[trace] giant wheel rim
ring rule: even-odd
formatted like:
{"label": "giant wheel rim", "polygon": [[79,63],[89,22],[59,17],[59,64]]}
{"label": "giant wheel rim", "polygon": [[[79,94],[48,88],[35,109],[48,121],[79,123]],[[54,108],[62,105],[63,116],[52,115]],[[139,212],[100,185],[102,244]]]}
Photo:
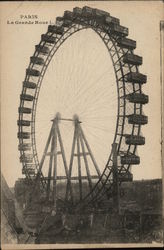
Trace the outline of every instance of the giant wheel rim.
{"label": "giant wheel rim", "polygon": [[[108,50],[112,61],[115,73],[118,98],[118,108],[116,128],[113,143],[117,142],[118,146],[117,151],[118,155],[134,155],[136,151],[137,145],[131,145],[133,144],[126,145],[126,151],[122,152],[122,148],[125,146],[123,140],[125,133],[126,121],[129,114],[127,96],[129,91],[126,85],[126,78],[128,73],[133,72],[139,73],[138,66],[130,63],[124,63],[123,60],[124,56],[128,54],[134,54],[132,49],[120,47],[118,44],[119,39],[126,36],[123,34],[119,34],[113,32],[113,28],[109,26],[105,32],[104,25],[97,23],[97,21],[93,19],[81,18],[76,18],[71,23],[69,27],[64,27],[64,32],[60,35],[49,31],[44,35],[55,40],[52,44],[42,39],[38,47],[42,48],[47,47],[49,48],[49,53],[44,55],[36,49],[32,57],[38,58],[41,54],[44,59],[44,63],[39,66],[32,62],[29,64],[24,82],[30,82],[32,78],[35,78],[29,74],[30,70],[35,70],[39,68],[39,76],[36,76],[36,85],[32,107],[30,115],[31,116],[30,123],[30,136],[33,158],[33,162],[36,168],[36,172],[34,174],[30,174],[27,167],[28,163],[24,160],[26,156],[25,150],[20,150],[20,155],[22,159],[23,168],[28,179],[35,179],[39,166],[39,161],[36,148],[35,129],[35,119],[38,99],[39,97],[39,93],[46,70],[52,58],[65,40],[75,33],[83,29],[90,28],[96,32],[101,38]],[[92,192],[87,195],[84,199],[87,203],[92,201],[93,202],[97,201],[103,197],[108,191],[110,192],[112,184],[112,153],[110,153],[107,163],[99,180],[93,188]],[[131,84],[130,94],[137,93],[142,94],[142,83],[136,83]],[[141,124],[131,124],[131,135],[140,136]],[[134,103],[133,108],[133,115],[142,115],[142,103]],[[123,170],[127,172],[132,164],[123,164],[120,166],[119,173]],[[20,109],[26,107],[26,100],[20,100]],[[19,112],[19,119],[21,125],[24,116],[24,112]],[[23,86],[22,95],[26,95],[29,89],[30,88]],[[25,138],[19,137],[19,145],[23,145],[26,140]],[[18,130],[20,134],[24,132],[24,126],[20,125]],[[44,181],[43,185],[46,185]]]}

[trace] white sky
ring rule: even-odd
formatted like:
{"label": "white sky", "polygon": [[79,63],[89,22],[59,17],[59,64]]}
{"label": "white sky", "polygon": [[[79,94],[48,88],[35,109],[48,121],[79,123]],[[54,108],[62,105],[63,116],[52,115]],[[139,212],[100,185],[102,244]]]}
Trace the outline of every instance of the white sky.
{"label": "white sky", "polygon": [[[143,88],[143,92],[149,95],[150,100],[149,105],[144,106],[144,112],[149,118],[149,124],[142,127],[142,132],[146,139],[146,145],[138,148],[138,153],[141,159],[141,165],[133,167],[134,179],[144,179],[157,178],[161,177],[160,152],[160,47],[160,39],[159,22],[162,17],[162,3],[158,2],[99,2],[68,2],[62,3],[58,2],[8,3],[1,3],[1,28],[2,37],[0,47],[1,56],[0,60],[1,72],[1,103],[2,107],[1,116],[1,146],[2,150],[1,157],[1,161],[2,171],[9,185],[13,186],[15,181],[18,177],[22,177],[21,172],[21,165],[19,158],[17,132],[17,126],[19,98],[25,74],[25,70],[29,63],[29,59],[32,55],[34,51],[34,46],[39,43],[41,34],[45,33],[47,29],[47,25],[31,25],[7,24],[7,20],[20,20],[20,15],[37,14],[40,21],[55,21],[56,16],[62,16],[65,10],[72,10],[73,7],[77,6],[81,7],[85,5],[106,10],[113,16],[120,18],[121,24],[129,28],[129,38],[133,39],[137,41],[137,48],[134,53],[143,56],[143,64],[140,68],[141,73],[147,74],[148,78],[148,82]],[[85,71],[89,73],[88,79],[95,79],[109,68],[109,74],[103,80],[103,87],[100,93],[96,92],[97,97],[103,95],[103,89],[108,90],[107,83],[112,80],[113,74],[112,64],[108,58],[103,44],[99,44],[100,40],[91,31],[87,35],[89,38],[88,46],[82,33],[76,37],[72,38],[74,42],[74,48],[71,47],[71,41],[64,45],[62,56],[58,53],[58,60],[63,62],[61,67],[54,59],[55,68],[68,67],[68,73],[70,69],[66,58],[72,58],[72,66],[76,64],[77,55],[73,53],[78,51],[80,43],[87,46],[81,50],[82,55],[85,51],[88,63],[84,65]],[[49,118],[57,112],[59,108],[64,111],[63,116],[71,116],[75,113],[82,112],[77,104],[75,109],[74,102],[69,103],[70,98],[66,98],[64,103],[68,103],[71,110],[69,114],[66,109],[57,106],[58,99],[52,100],[54,95],[47,89],[45,84],[40,94],[38,109],[38,121],[41,120],[42,112],[42,108],[51,107],[44,118],[44,121],[36,123],[38,135],[38,149],[40,144],[39,139],[42,127],[45,128],[49,125]],[[113,139],[109,133],[102,132],[101,143],[106,145],[106,141],[109,141],[103,151],[93,147],[92,144],[96,143],[90,133],[89,126],[85,128],[84,124],[84,130],[92,148],[94,148],[96,156],[98,150],[102,155],[98,160],[107,157],[108,149]],[[111,92],[107,92],[105,104],[110,106],[110,112],[111,118],[115,113],[115,106],[111,107],[115,100],[113,96],[112,102],[108,103],[111,93],[115,93],[116,89],[111,85]],[[53,88],[50,76],[45,76],[44,81]],[[58,74],[58,79],[63,82],[63,87],[66,86],[68,77],[65,81]],[[85,119],[91,123],[90,126],[95,126],[94,121],[90,121],[87,117],[81,117],[85,122]],[[80,86],[91,83],[84,78]],[[93,97],[90,92],[84,92],[87,98]],[[100,124],[104,129],[109,123],[109,119],[106,123]],[[43,133],[44,141],[47,136],[47,128]],[[114,121],[112,118],[111,127],[112,132],[114,128]],[[73,79],[73,72],[69,80],[72,84]],[[94,48],[101,47],[101,53]],[[96,110],[100,113],[102,112],[101,107],[98,111],[98,105]],[[49,74],[52,74],[52,68],[49,68]],[[89,53],[93,54],[91,61]],[[102,68],[103,61],[108,63],[104,64]],[[94,70],[99,67],[99,71]],[[92,76],[91,71],[95,72]],[[70,48],[70,54],[67,53]],[[78,64],[81,63],[79,58]],[[65,76],[69,75],[65,72]],[[52,101],[53,105],[49,104]],[[74,52],[71,52],[73,48]]]}

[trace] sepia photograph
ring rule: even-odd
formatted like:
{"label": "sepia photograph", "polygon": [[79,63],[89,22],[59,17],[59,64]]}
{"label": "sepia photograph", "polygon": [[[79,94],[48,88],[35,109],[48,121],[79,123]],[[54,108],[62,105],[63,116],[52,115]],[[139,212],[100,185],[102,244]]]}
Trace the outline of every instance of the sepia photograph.
{"label": "sepia photograph", "polygon": [[164,1],[108,1],[17,1],[13,2],[1,1],[0,6],[0,29],[1,33],[0,46],[1,117],[1,249],[51,249],[92,248],[163,247],[163,215],[163,182],[164,172],[162,168],[163,146],[163,104],[164,18]]}

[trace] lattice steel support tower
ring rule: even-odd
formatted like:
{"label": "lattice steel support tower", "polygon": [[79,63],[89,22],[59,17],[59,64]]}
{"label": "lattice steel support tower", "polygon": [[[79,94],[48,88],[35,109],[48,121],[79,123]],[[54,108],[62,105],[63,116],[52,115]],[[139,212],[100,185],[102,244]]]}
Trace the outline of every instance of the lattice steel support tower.
{"label": "lattice steel support tower", "polygon": [[[47,178],[45,177],[47,180],[46,191],[46,199],[49,200],[51,199],[51,180],[52,182],[52,198],[54,209],[56,209],[57,203],[56,205],[57,199],[57,180],[58,180],[57,176],[58,168],[57,159],[58,155],[62,155],[63,164],[65,172],[65,179],[67,179],[67,182],[70,183],[69,176],[68,166],[67,165],[65,153],[62,139],[58,123],[59,123],[60,118],[60,114],[58,112],[55,117],[52,121],[52,125],[48,138],[43,155],[40,164],[38,173],[37,178],[39,178],[41,172],[43,167],[44,162],[46,157],[49,156],[49,161],[48,176]],[[71,199],[73,199],[71,185],[69,185],[69,190]],[[47,150],[50,149],[50,151]]]}
{"label": "lattice steel support tower", "polygon": [[[65,192],[65,196],[63,199],[64,203],[68,205],[76,205],[77,202],[82,201],[84,195],[83,192],[83,180],[87,180],[88,185],[90,193],[94,186],[93,179],[99,179],[101,175],[100,171],[92,152],[88,142],[85,136],[81,126],[81,122],[76,114],[72,119],[61,118],[60,114],[58,112],[55,117],[52,121],[52,125],[47,141],[42,158],[40,162],[39,169],[36,179],[35,184],[35,190],[37,187],[37,185],[43,178],[46,184],[45,190],[46,196],[46,201],[52,202],[54,210],[56,210],[58,197],[57,186],[57,180],[65,180],[66,187]],[[69,166],[68,168],[62,137],[60,132],[59,123],[61,120],[65,121],[69,121],[73,122],[74,126],[74,130],[72,146]],[[62,156],[62,161],[64,168],[64,176],[58,176],[58,156]],[[72,180],[78,181],[79,185],[79,194],[78,201],[74,198],[78,195],[73,190]],[[49,157],[48,162],[48,176],[43,177],[43,167],[46,165],[45,162],[46,157]],[[77,172],[77,176],[74,175],[73,166],[75,157],[77,157],[77,161],[75,165]],[[92,176],[90,170],[91,166],[96,174]],[[83,174],[85,169],[86,175]],[[81,164],[82,159],[84,164]],[[88,157],[90,158],[90,163],[88,158]]]}
{"label": "lattice steel support tower", "polygon": [[[83,131],[81,126],[81,122],[76,114],[73,118],[74,124],[74,133],[72,146],[70,162],[69,167],[69,176],[68,180],[71,180],[74,157],[77,157],[78,161],[77,162],[78,173],[79,191],[79,200],[81,201],[83,196],[82,191],[82,180],[86,177],[82,175],[81,168],[81,158],[83,157],[86,172],[87,176],[86,176],[88,182],[90,192],[91,192],[93,188],[93,184],[92,182],[94,178],[95,178],[99,179],[101,175],[100,171],[92,152],[88,142]],[[89,165],[87,157],[90,157],[91,161],[92,164],[96,172],[96,176],[92,176],[90,172],[90,165]],[[72,192],[69,192],[71,185],[71,181],[67,183],[66,196],[66,200],[68,200],[68,195]]]}

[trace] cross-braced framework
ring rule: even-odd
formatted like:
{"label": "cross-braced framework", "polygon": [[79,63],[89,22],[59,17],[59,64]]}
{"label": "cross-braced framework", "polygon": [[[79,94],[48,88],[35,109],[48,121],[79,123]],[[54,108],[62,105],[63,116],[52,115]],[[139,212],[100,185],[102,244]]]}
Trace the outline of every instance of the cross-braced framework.
{"label": "cross-braced framework", "polygon": [[[118,168],[119,184],[127,177],[131,165],[140,163],[140,158],[136,154],[137,145],[145,145],[145,139],[141,133],[141,126],[148,123],[148,119],[143,112],[143,105],[148,103],[148,96],[142,92],[142,85],[147,82],[147,77],[139,72],[139,66],[142,65],[142,57],[135,54],[134,51],[136,47],[136,41],[128,38],[128,28],[121,26],[119,19],[111,16],[108,12],[91,8],[86,6],[82,8],[75,7],[72,11],[65,11],[63,17],[56,17],[56,25],[49,25],[47,33],[41,36],[41,42],[37,45],[34,54],[30,59],[30,63],[26,71],[26,76],[24,81],[20,100],[18,126],[18,135],[19,141],[20,159],[23,165],[23,172],[29,180],[33,180],[37,177],[38,170],[41,177],[43,187],[47,187],[47,181],[39,170],[41,165],[39,161],[36,147],[35,128],[36,109],[40,90],[45,73],[52,58],[60,47],[62,48],[64,41],[77,32],[84,29],[92,29],[101,38],[107,49],[111,58],[113,64],[116,80],[118,107],[116,129],[113,138],[113,143],[117,143]],[[110,151],[108,160],[101,175],[89,194],[80,201],[80,205],[93,204],[102,199],[104,195],[112,196],[113,176],[113,153]]]}
{"label": "cross-braced framework", "polygon": [[[86,179],[87,178],[89,186],[89,191],[92,192],[93,186],[92,180],[95,179],[99,179],[101,175],[101,173],[94,157],[88,142],[85,136],[81,126],[81,121],[79,121],[79,119],[77,115],[75,115],[74,118],[74,126],[75,126],[73,139],[71,155],[69,169],[69,179],[71,180],[72,173],[73,167],[73,163],[75,156],[77,159],[78,176],[79,188],[79,198],[81,202],[83,197],[82,191],[83,187],[82,186],[82,180]],[[91,161],[91,163],[94,167],[96,171],[96,175],[92,176],[90,172],[91,165],[88,162],[88,157],[90,157]],[[82,170],[81,161],[83,157],[84,162],[84,166],[86,171],[87,176],[82,176]],[[66,195],[66,201],[68,198],[69,185],[72,183],[68,182],[67,186]]]}
{"label": "cross-braced framework", "polygon": [[[43,178],[42,173],[44,168],[48,168],[48,175],[43,177],[47,181],[45,190],[44,191],[46,194],[46,201],[51,203],[51,204],[56,211],[57,205],[57,201],[60,197],[57,190],[57,182],[63,180],[65,181],[65,197],[62,197],[64,204],[69,204],[73,207],[77,203],[83,199],[83,181],[87,182],[87,186],[90,192],[92,192],[93,186],[93,181],[99,179],[101,175],[100,171],[92,152],[88,142],[84,134],[81,124],[82,123],[79,119],[77,115],[74,115],[73,119],[62,118],[58,112],[55,117],[52,121],[52,125],[50,131],[45,147],[42,158],[40,162],[39,168],[34,185],[34,191],[38,186],[38,182]],[[69,166],[68,167],[62,137],[60,129],[59,121],[69,121],[73,122],[74,130],[73,140]],[[72,186],[73,181],[79,182],[79,197],[74,194]],[[63,169],[64,171],[62,176],[58,174],[58,170],[62,167],[63,164]],[[95,170],[95,175],[91,175],[90,170],[92,166]],[[62,163],[58,164],[58,157],[62,157]],[[48,159],[48,164],[44,162],[47,157]],[[74,171],[78,173],[74,176]],[[92,159],[88,162],[88,158]],[[83,159],[84,164],[81,163]]]}

